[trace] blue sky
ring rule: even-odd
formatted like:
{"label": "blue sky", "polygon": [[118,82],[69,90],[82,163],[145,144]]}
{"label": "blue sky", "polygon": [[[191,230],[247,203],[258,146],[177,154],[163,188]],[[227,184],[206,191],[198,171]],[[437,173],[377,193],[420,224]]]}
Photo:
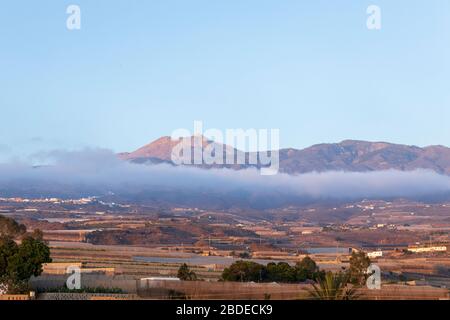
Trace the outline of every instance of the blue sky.
{"label": "blue sky", "polygon": [[[356,139],[423,145],[438,144],[450,146],[450,6],[449,0],[344,1],[188,0],[116,1],[29,1],[15,0],[0,5],[0,107],[2,118],[0,129],[0,155],[23,155],[43,149],[69,149],[98,146],[120,151],[130,151],[178,128],[193,129],[193,120],[202,120],[206,128],[280,128],[281,147],[301,148],[317,143]],[[366,8],[372,4],[380,6],[382,14],[382,30],[375,31],[366,29]],[[66,27],[66,8],[71,3],[81,7],[81,30],[69,31]]]}

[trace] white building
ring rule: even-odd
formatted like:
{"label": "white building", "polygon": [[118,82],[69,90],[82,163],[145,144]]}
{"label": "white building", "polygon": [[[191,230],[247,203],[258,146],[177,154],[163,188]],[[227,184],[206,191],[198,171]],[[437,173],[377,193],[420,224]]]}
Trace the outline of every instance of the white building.
{"label": "white building", "polygon": [[373,259],[374,258],[381,257],[383,256],[383,252],[381,251],[375,251],[367,253],[367,255],[368,257]]}
{"label": "white building", "polygon": [[144,281],[180,281],[180,279],[176,277],[149,277],[147,278],[142,278],[139,280]]}

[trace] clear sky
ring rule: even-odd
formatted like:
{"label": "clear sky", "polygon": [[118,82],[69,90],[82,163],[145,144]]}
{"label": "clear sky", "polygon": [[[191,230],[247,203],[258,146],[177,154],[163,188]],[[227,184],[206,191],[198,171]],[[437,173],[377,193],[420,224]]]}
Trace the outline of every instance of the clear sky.
{"label": "clear sky", "polygon": [[[48,148],[71,149],[87,146],[111,148],[116,151],[130,151],[178,128],[192,129],[194,120],[203,120],[205,128],[280,128],[282,147],[302,148],[316,143],[356,139],[383,141],[419,145],[442,144],[450,146],[450,1],[446,0],[338,0],[279,0],[117,0],[29,1],[2,1],[0,8],[0,154],[24,154]],[[66,7],[75,3],[81,7],[81,30],[69,31],[66,27]],[[382,15],[382,30],[368,30],[366,8],[372,4],[379,5]]]}

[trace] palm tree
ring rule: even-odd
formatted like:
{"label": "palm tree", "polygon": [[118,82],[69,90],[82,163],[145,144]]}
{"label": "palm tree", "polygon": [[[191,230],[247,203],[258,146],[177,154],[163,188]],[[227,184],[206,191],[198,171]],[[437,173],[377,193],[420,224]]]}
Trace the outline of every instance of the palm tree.
{"label": "palm tree", "polygon": [[314,284],[313,289],[309,291],[309,294],[312,299],[321,300],[357,300],[360,296],[355,287],[348,287],[349,282],[349,278],[348,274],[344,274],[340,272],[335,274],[331,272],[327,272],[323,279],[318,279],[318,285]]}

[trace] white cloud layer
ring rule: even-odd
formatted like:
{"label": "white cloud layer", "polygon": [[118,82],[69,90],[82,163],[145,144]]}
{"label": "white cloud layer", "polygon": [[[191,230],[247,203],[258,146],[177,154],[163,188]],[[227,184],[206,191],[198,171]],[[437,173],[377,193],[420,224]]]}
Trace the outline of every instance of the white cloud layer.
{"label": "white cloud layer", "polygon": [[[112,191],[118,193],[144,189],[155,189],[192,191],[205,190],[212,192],[227,192],[244,191],[248,194],[268,194],[273,193],[294,197],[342,199],[400,197],[418,197],[439,195],[450,193],[450,177],[426,170],[418,170],[406,172],[393,170],[369,172],[341,172],[307,173],[294,176],[283,174],[272,176],[261,176],[256,169],[250,169],[237,171],[228,169],[211,169],[207,170],[190,167],[177,167],[165,164],[155,165],[147,165],[135,164],[119,160],[113,152],[105,149],[86,149],[77,152],[56,151],[38,154],[33,157],[33,162],[12,162],[0,164],[0,191],[21,190],[31,188],[35,191],[43,190],[67,188],[74,190]],[[32,166],[36,161],[49,164],[44,166]]]}

